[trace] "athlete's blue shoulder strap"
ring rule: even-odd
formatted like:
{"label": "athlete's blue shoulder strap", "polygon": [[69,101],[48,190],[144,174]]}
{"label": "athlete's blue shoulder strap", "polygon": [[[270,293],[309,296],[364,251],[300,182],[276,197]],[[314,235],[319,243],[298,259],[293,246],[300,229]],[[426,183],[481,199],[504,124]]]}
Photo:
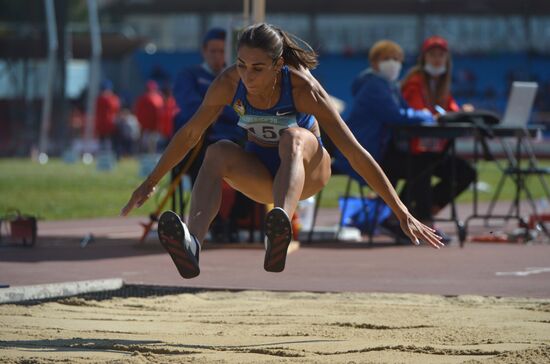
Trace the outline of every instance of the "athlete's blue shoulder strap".
{"label": "athlete's blue shoulder strap", "polygon": [[291,78],[291,73],[286,65],[281,68],[282,75],[281,80],[281,89],[282,87],[281,97],[277,106],[278,107],[284,107],[286,108],[291,107],[295,110],[294,103],[292,93],[292,86],[290,78]]}
{"label": "athlete's blue shoulder strap", "polygon": [[241,100],[243,103],[246,99],[246,89],[242,81],[242,80],[239,79],[239,81],[235,94],[231,103],[232,106],[234,104],[236,100]]}

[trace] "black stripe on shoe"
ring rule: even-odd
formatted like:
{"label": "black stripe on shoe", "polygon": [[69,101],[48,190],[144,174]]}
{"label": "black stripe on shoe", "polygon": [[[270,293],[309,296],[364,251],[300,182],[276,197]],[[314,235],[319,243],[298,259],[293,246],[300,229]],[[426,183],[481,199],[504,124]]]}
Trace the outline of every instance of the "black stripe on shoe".
{"label": "black stripe on shoe", "polygon": [[171,211],[165,211],[160,217],[158,223],[158,236],[161,243],[165,250],[169,253],[181,276],[187,279],[196,277],[200,274],[200,270],[198,262],[200,246],[197,246],[196,255],[191,251],[190,244],[198,244],[193,236],[189,232],[186,226],[181,220],[177,214]]}
{"label": "black stripe on shoe", "polygon": [[268,212],[265,221],[266,243],[266,250],[264,262],[264,270],[271,272],[280,272],[284,271],[288,247],[292,239],[292,228],[290,219],[284,210],[278,207],[277,207]]}

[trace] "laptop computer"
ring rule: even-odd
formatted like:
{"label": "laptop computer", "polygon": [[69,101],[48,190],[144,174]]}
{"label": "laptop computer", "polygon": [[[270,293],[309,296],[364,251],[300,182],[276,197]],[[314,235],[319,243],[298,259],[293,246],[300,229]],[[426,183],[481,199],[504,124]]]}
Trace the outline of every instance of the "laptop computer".
{"label": "laptop computer", "polygon": [[538,87],[537,82],[520,82],[516,81],[513,82],[510,94],[505,112],[500,124],[500,125],[510,127],[525,127],[528,123]]}

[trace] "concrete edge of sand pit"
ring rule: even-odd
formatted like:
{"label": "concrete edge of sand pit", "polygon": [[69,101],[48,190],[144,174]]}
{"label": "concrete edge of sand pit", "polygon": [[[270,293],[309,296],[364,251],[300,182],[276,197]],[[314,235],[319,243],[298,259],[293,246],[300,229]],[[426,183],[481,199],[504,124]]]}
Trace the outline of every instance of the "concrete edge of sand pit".
{"label": "concrete edge of sand pit", "polygon": [[37,300],[54,298],[72,296],[80,294],[121,289],[125,282],[120,278],[112,278],[110,279],[92,280],[35,285],[23,286],[18,286],[0,289],[0,304],[5,303],[13,303],[32,300]]}

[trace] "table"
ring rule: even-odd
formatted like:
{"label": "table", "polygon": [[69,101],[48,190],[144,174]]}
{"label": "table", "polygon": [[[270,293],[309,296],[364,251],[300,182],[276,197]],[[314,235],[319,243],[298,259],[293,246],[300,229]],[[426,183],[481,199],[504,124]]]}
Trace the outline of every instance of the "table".
{"label": "table", "polygon": [[[495,125],[491,126],[478,123],[471,123],[462,122],[458,123],[438,124],[394,125],[392,129],[396,137],[410,140],[417,137],[440,138],[449,140],[447,151],[455,158],[456,150],[455,142],[458,137],[474,137],[474,167],[477,173],[477,163],[479,159],[479,145],[483,147],[485,154],[493,159],[485,140],[492,137],[505,138],[510,137],[516,139],[517,145],[515,156],[507,155],[509,166],[515,167],[516,179],[516,194],[514,201],[517,213],[513,216],[507,215],[479,214],[478,209],[478,198],[477,189],[474,187],[473,206],[473,213],[466,220],[466,224],[457,216],[455,199],[451,198],[451,216],[447,219],[436,219],[440,221],[450,221],[455,223],[459,240],[462,248],[467,237],[467,223],[475,218],[492,219],[490,218],[505,219],[515,218],[522,222],[522,218],[519,214],[519,198],[521,190],[521,185],[522,172],[519,164],[522,158],[521,151],[521,145],[528,142],[529,138],[534,137],[542,126],[531,125],[524,128]],[[452,181],[451,194],[454,195],[456,166],[452,163]],[[407,175],[411,177],[410,161]],[[478,182],[476,173],[474,184]],[[536,163],[533,158],[530,163]],[[536,208],[533,204],[534,212]]]}

